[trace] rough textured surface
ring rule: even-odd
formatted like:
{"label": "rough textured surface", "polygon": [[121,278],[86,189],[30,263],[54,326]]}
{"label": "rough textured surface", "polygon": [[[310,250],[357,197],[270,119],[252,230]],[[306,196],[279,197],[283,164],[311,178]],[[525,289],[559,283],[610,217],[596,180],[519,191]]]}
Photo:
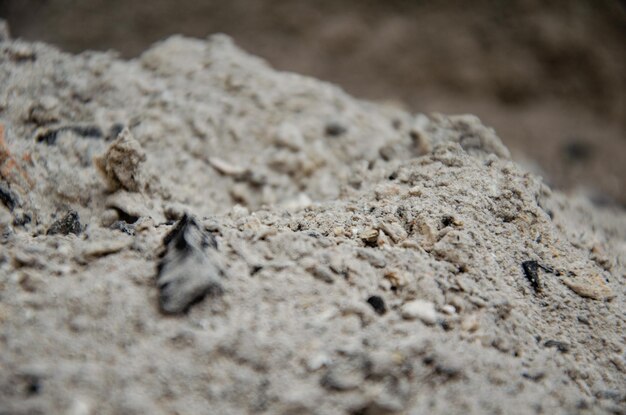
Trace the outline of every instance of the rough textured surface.
{"label": "rough textured surface", "polygon": [[[407,413],[623,413],[626,402],[625,313],[626,216],[623,211],[594,208],[589,202],[551,191],[540,179],[514,163],[494,132],[472,116],[417,115],[354,100],[335,87],[305,77],[272,71],[264,62],[240,51],[223,35],[204,41],[173,37],[153,47],[136,60],[120,61],[112,54],[88,53],[72,57],[40,44],[7,41],[0,44],[0,121],[3,125],[0,224],[0,412],[93,414],[188,413],[368,414]],[[80,218],[81,234],[45,232],[70,211]],[[537,290],[527,276],[527,261],[536,261]],[[194,302],[219,285],[221,295]]]}

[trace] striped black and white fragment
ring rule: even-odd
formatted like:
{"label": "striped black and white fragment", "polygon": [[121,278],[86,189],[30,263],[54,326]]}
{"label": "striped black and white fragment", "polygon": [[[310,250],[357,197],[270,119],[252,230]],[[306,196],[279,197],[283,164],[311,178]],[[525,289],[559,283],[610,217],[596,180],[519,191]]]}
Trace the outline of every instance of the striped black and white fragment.
{"label": "striped black and white fragment", "polygon": [[221,282],[225,276],[222,257],[219,251],[216,239],[192,216],[184,215],[163,240],[164,250],[157,268],[157,283],[159,291],[159,305],[162,312],[169,314],[176,314],[185,312],[193,305],[200,301],[208,294],[218,294],[222,292],[222,286]]}

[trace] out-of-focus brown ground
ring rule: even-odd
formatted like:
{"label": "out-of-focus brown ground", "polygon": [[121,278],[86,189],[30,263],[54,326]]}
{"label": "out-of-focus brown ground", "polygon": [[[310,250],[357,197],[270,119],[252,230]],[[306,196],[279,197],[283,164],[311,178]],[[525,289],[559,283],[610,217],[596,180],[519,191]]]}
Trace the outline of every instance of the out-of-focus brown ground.
{"label": "out-of-focus brown ground", "polygon": [[87,49],[116,49],[126,56],[136,56],[151,43],[176,32],[200,38],[215,32],[227,32],[244,48],[269,60],[277,68],[299,72],[336,83],[358,97],[395,101],[419,112],[474,113],[494,128],[517,157],[535,161],[550,183],[561,188],[585,188],[598,202],[614,201],[626,205],[626,6],[616,0],[563,0],[548,2],[533,0],[456,2],[452,1],[274,0],[206,0],[154,0],[147,2],[130,2],[123,0],[0,0],[0,15],[9,22],[13,36],[49,42],[76,53]]}

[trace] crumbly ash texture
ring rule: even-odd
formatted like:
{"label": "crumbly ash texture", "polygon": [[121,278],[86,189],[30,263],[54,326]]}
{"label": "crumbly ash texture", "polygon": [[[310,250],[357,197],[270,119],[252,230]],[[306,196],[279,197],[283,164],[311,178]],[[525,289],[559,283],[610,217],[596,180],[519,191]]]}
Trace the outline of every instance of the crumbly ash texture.
{"label": "crumbly ash texture", "polygon": [[621,211],[598,208],[583,199],[554,191],[513,161],[494,132],[472,116],[409,114],[400,109],[356,100],[334,86],[302,76],[274,71],[264,62],[239,50],[226,36],[214,36],[205,41],[174,37],[155,45],[136,60],[121,61],[112,52],[68,55],[42,44],[2,40],[0,52],[0,413],[141,414],[201,413],[342,414],[435,413],[621,413],[626,405],[625,316],[626,215]]}

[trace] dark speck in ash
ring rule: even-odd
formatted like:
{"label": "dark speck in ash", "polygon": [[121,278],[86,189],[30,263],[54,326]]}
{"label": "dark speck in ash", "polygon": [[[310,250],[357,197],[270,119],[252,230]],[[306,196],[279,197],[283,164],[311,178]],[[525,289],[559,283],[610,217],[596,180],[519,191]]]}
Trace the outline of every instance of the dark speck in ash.
{"label": "dark speck in ash", "polygon": [[347,132],[347,128],[340,124],[335,122],[331,122],[326,125],[325,130],[325,135],[331,137],[338,137],[346,133]]}
{"label": "dark speck in ash", "polygon": [[386,313],[386,306],[384,301],[383,298],[377,295],[373,295],[368,298],[367,301],[377,314],[382,315]]}
{"label": "dark speck in ash", "polygon": [[539,277],[538,269],[542,269],[547,272],[554,272],[552,268],[541,265],[536,261],[531,260],[529,261],[525,261],[521,264],[524,274],[526,278],[530,283],[535,292],[541,292],[542,288]]}

